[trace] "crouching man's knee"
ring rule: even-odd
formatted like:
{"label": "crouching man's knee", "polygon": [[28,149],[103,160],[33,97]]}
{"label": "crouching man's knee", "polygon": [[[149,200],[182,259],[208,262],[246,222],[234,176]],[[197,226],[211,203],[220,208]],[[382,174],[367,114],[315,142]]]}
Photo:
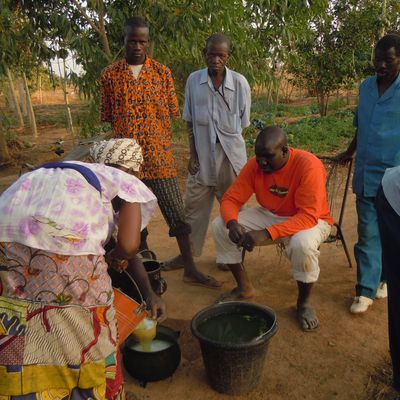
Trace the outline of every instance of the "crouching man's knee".
{"label": "crouching man's knee", "polygon": [[313,242],[308,239],[306,235],[294,235],[291,239],[286,249],[286,253],[292,265],[294,280],[306,283],[311,283],[318,280],[319,272],[319,264],[318,260],[320,252]]}

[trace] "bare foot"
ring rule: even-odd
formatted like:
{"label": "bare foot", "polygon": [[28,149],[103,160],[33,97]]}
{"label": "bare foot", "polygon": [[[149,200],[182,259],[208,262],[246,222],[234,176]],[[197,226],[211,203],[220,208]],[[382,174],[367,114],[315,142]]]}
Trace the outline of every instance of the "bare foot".
{"label": "bare foot", "polygon": [[316,329],[319,325],[319,322],[316,313],[314,309],[311,305],[305,304],[303,304],[298,306],[296,311],[298,320],[300,325],[301,329],[305,331],[312,331]]}
{"label": "bare foot", "polygon": [[248,299],[254,297],[254,296],[256,292],[254,288],[249,288],[248,290],[244,291],[236,287],[230,291],[222,294],[217,300],[217,303],[221,302],[239,300],[243,300]]}

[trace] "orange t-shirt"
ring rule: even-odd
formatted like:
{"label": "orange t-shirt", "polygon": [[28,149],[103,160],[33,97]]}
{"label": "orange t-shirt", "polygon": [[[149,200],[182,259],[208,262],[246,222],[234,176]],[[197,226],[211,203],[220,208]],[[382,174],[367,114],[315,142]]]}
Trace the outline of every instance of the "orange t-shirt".
{"label": "orange t-shirt", "polygon": [[128,63],[123,59],[105,68],[101,75],[101,92],[102,96],[101,119],[105,122],[111,122],[113,136],[117,138],[134,138],[142,148],[144,161],[141,170],[141,179],[158,179],[176,177],[176,172],[173,154],[171,148],[171,120],[180,116],[178,100],[176,95],[171,71],[165,66],[147,57],[137,79],[135,78]]}
{"label": "orange t-shirt", "polygon": [[225,223],[231,220],[237,220],[240,209],[254,193],[259,204],[273,213],[280,216],[290,217],[287,221],[270,226],[267,229],[273,240],[292,235],[300,231],[314,227],[319,218],[332,225],[333,220],[329,212],[325,188],[326,172],[322,162],[315,156],[307,151],[290,148],[289,160],[283,168],[270,174],[263,173],[256,161],[255,157],[249,160],[242,170],[237,178],[224,195],[221,204],[220,212]]}

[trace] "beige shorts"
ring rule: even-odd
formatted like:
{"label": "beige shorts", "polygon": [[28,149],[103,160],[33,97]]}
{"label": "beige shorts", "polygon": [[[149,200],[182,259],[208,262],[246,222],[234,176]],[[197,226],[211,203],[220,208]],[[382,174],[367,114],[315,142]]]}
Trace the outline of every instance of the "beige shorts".
{"label": "beige shorts", "polygon": [[[318,261],[320,244],[327,239],[331,230],[331,226],[325,221],[319,219],[317,225],[309,229],[303,230],[291,236],[282,238],[276,241],[268,240],[265,245],[275,244],[280,242],[284,244],[285,249],[284,253],[291,262],[293,276],[296,281],[307,283],[311,283],[317,281],[320,270]],[[229,238],[228,231],[222,218],[218,217],[213,221],[212,230],[217,252],[217,263],[233,264],[241,262],[241,250]],[[262,207],[244,209],[239,214],[238,222],[248,230],[262,230],[272,225],[286,221],[289,217],[281,217],[274,214],[268,210]]]}

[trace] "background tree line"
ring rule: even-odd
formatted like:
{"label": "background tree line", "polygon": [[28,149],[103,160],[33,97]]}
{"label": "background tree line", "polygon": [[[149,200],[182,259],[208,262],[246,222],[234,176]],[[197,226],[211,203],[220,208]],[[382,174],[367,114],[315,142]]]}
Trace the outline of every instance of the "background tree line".
{"label": "background tree line", "polygon": [[[371,71],[371,53],[374,45],[383,32],[399,30],[400,1],[396,0],[215,0],[86,0],[0,0],[0,76],[11,89],[17,81],[21,81],[29,99],[29,85],[52,58],[58,58],[63,66],[66,79],[76,86],[81,94],[92,101],[90,121],[97,122],[99,93],[98,80],[102,68],[123,56],[122,26],[125,18],[139,14],[149,22],[152,41],[150,55],[171,68],[181,97],[188,74],[204,65],[202,52],[206,38],[214,32],[224,32],[231,38],[234,49],[229,65],[246,76],[252,87],[266,92],[268,103],[277,103],[282,77],[289,77],[294,84],[317,96],[321,116],[326,114],[328,96],[340,88],[351,88]],[[65,67],[65,59],[71,55],[83,69],[79,75]],[[28,103],[30,122],[34,136],[36,132],[33,109]],[[14,110],[19,126],[23,123],[16,100]],[[68,119],[68,94],[64,86],[66,113]],[[4,147],[4,135],[0,135],[0,149]],[[72,121],[67,125],[73,135]],[[49,75],[54,76],[50,68]]]}

